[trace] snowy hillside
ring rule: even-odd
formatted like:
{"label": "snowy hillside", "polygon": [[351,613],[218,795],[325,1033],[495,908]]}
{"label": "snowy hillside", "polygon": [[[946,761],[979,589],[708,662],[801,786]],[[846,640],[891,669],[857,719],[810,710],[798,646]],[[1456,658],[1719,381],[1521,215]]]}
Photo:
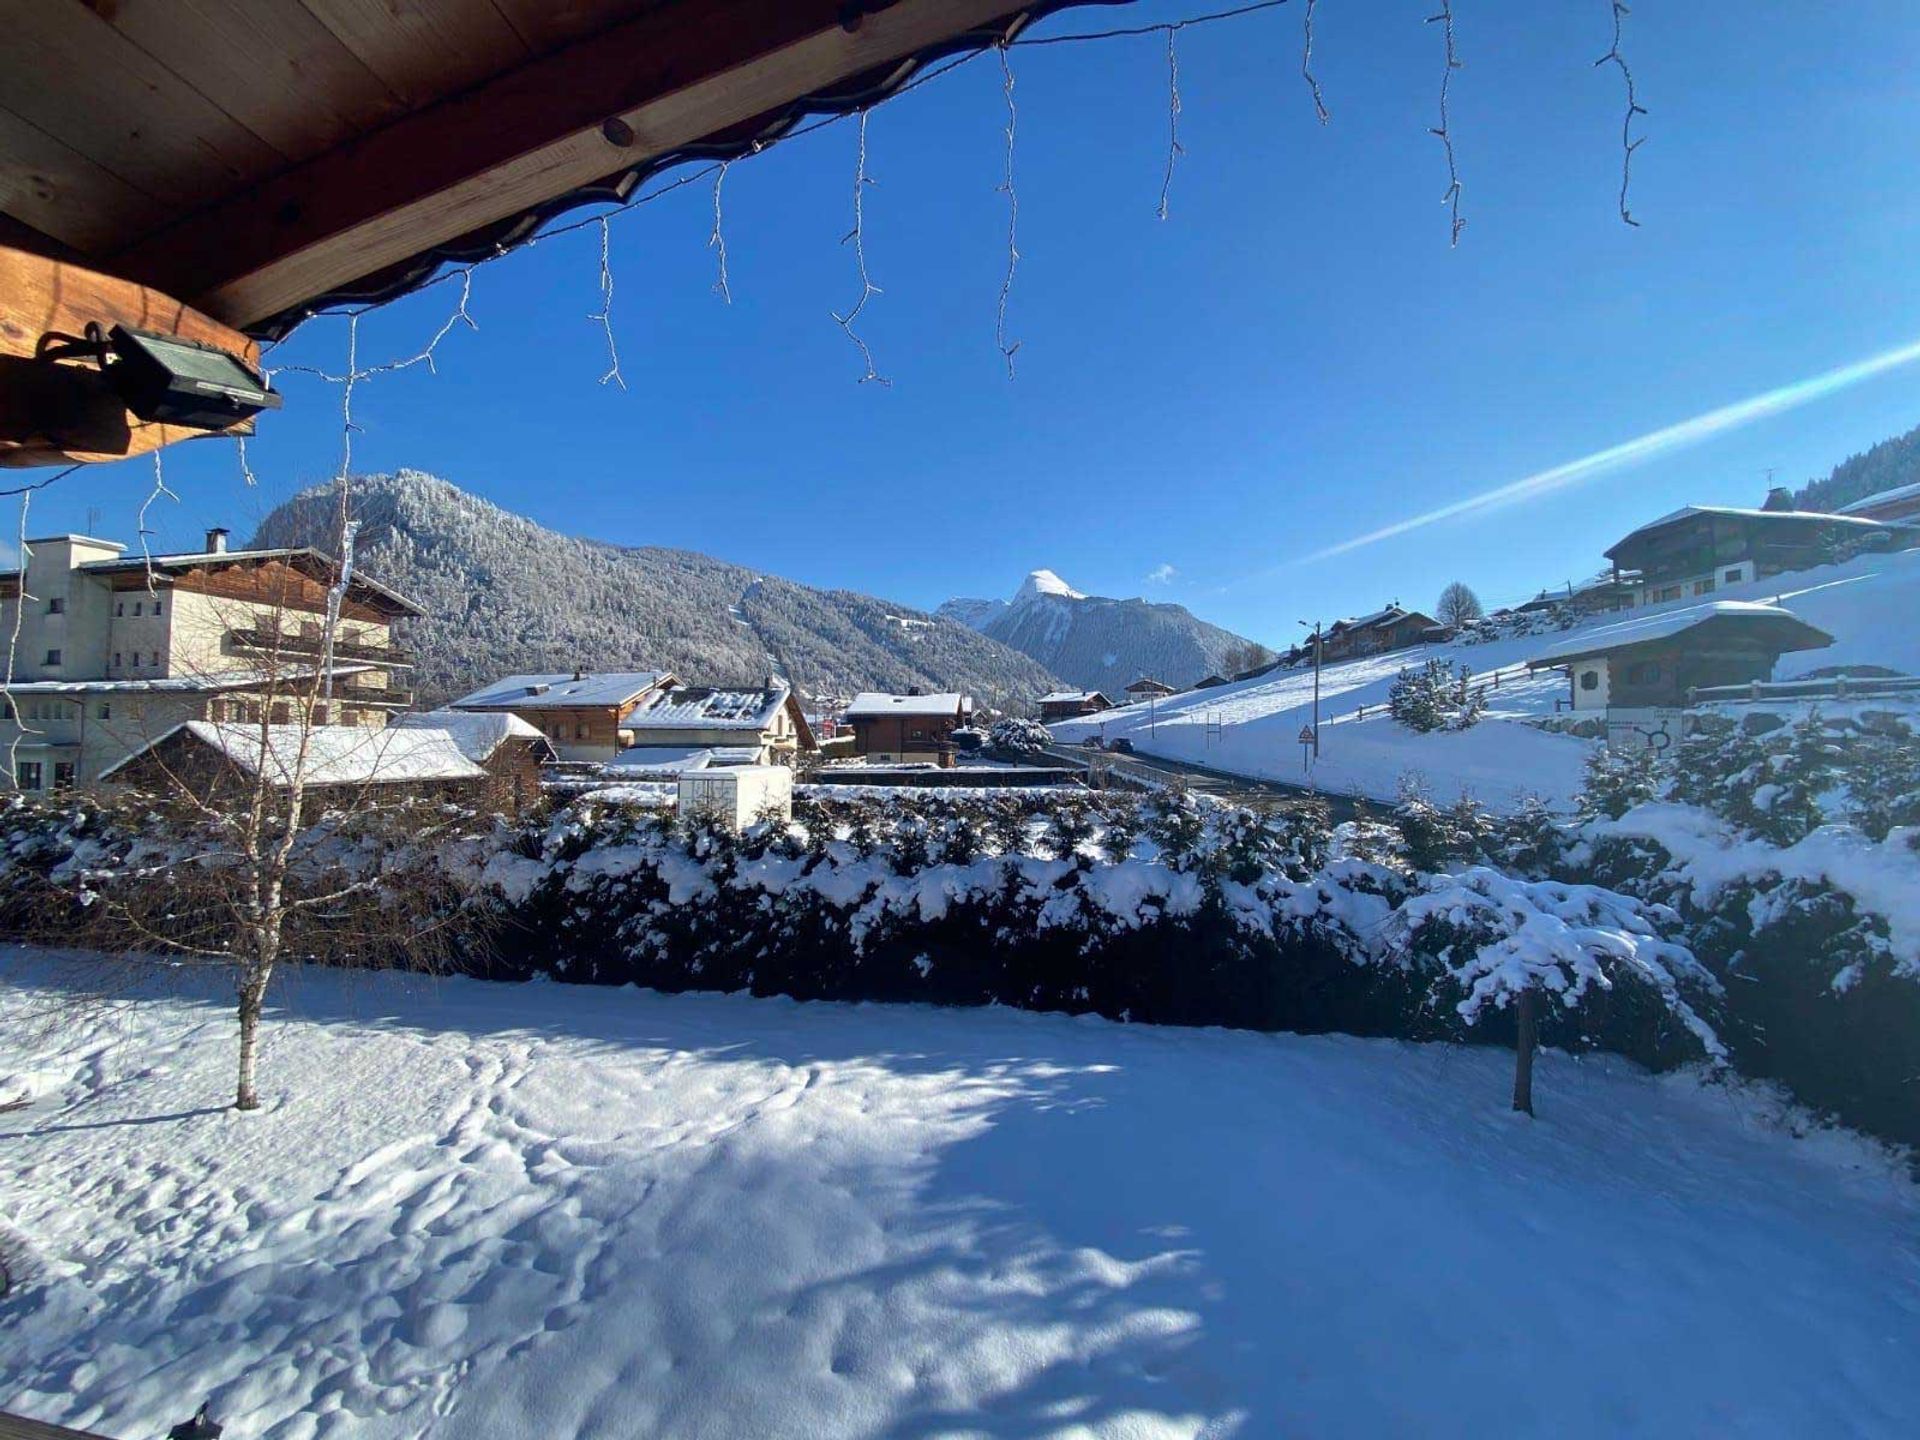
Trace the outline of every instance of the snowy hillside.
{"label": "snowy hillside", "polygon": [[[1058,683],[1042,666],[964,626],[855,592],[811,588],[692,552],[651,547],[629,548],[561,535],[430,476],[404,470],[396,475],[356,477],[360,564],[366,572],[419,602],[429,613],[408,626],[405,643],[419,654],[418,686],[428,703],[471,690],[500,674],[565,670],[667,668],[700,684],[757,685],[774,668],[809,694],[849,693],[864,689],[959,689],[987,701],[1040,694]],[[334,550],[334,502],[319,489],[297,496],[268,514],[252,544],[309,543]]]}
{"label": "snowy hillside", "polygon": [[1031,571],[1008,602],[974,598],[947,601],[936,613],[978,629],[984,634],[1027,655],[1076,686],[1116,693],[1134,679],[1149,675],[1179,686],[1233,668],[1234,652],[1245,652],[1250,641],[1200,620],[1180,605],[1090,596],[1076,590],[1051,569]]}
{"label": "snowy hillside", "polygon": [[0,955],[4,1084],[28,1102],[3,1117],[10,1155],[1,1233],[20,1285],[0,1307],[0,1406],[114,1435],[162,1435],[206,1399],[229,1435],[265,1440],[737,1437],[1076,1436],[1080,1437],[1909,1435],[1920,1398],[1910,1342],[1920,1318],[1920,1195],[1883,1155],[1841,1131],[1790,1139],[1755,1093],[1606,1060],[1541,1057],[1537,1122],[1504,1109],[1510,1057],[1499,1050],[1115,1024],[1054,1016],[291,971],[266,1037],[264,1111],[230,1112],[231,999],[210,976],[44,1025],[60,998],[35,959]]}
{"label": "snowy hillside", "polygon": [[[1490,805],[1508,806],[1528,794],[1563,803],[1578,791],[1588,742],[1543,732],[1520,722],[1549,713],[1568,692],[1565,675],[1551,670],[1528,676],[1519,668],[1564,639],[1621,617],[1600,616],[1567,633],[1416,648],[1324,667],[1321,679],[1322,740],[1320,762],[1309,772],[1297,737],[1312,716],[1313,668],[1279,670],[1253,680],[1168,698],[1050,727],[1063,739],[1128,737],[1139,751],[1295,785],[1311,782],[1331,791],[1392,800],[1404,774],[1419,777],[1443,802],[1466,790]],[[1777,601],[1836,638],[1833,647],[1783,656],[1775,678],[1788,679],[1835,665],[1874,665],[1920,675],[1920,550],[1909,550],[1723,588],[1715,600]],[[1414,734],[1386,715],[1388,691],[1399,670],[1430,658],[1463,663],[1476,673],[1500,672],[1484,721],[1464,733]],[[1685,600],[1635,613],[1650,616],[1689,605]]]}

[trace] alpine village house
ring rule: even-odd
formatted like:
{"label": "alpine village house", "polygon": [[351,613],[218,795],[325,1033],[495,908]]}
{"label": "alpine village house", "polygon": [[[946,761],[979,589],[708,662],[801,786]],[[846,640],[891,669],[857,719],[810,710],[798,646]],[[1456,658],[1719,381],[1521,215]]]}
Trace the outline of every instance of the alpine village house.
{"label": "alpine village house", "polygon": [[788,682],[771,676],[762,687],[739,689],[687,686],[667,671],[508,675],[451,703],[457,712],[513,714],[544,735],[562,761],[608,764],[664,775],[716,765],[747,765],[789,761],[796,752],[816,750],[818,744]]}
{"label": "alpine village house", "polygon": [[44,792],[97,781],[127,757],[187,722],[291,723],[311,696],[314,724],[380,727],[414,698],[405,678],[411,658],[392,641],[394,624],[423,613],[414,603],[357,574],[344,590],[329,675],[320,677],[329,592],[340,580],[339,562],[309,547],[229,551],[226,529],[213,529],[200,552],[129,557],[118,543],[71,533],[27,541],[24,568],[0,572],[0,624],[12,636],[13,665],[0,700],[0,740],[13,758],[11,781],[19,791]]}

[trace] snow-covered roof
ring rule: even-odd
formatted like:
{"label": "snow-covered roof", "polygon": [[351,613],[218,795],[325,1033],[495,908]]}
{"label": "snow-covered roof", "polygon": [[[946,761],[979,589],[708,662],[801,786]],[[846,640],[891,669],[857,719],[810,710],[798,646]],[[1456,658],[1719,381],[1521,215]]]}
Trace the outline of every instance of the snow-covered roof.
{"label": "snow-covered roof", "polygon": [[1915,482],[1874,493],[1839,507],[1833,513],[1839,515],[1852,515],[1883,505],[1920,497],[1920,482]]}
{"label": "snow-covered roof", "polygon": [[666,775],[707,768],[714,760],[714,748],[703,746],[635,746],[619,751],[609,765],[624,772],[647,772]]}
{"label": "snow-covered roof", "polygon": [[624,726],[635,729],[683,729],[761,731],[771,725],[791,694],[788,686],[783,683],[761,688],[736,690],[696,687],[663,689],[625,719]]}
{"label": "snow-covered roof", "polygon": [[1785,651],[1820,648],[1832,642],[1832,637],[1780,606],[1754,602],[1721,600],[1675,610],[1638,615],[1631,619],[1588,629],[1551,646],[1527,663],[1534,666],[1559,664],[1580,658],[1673,637],[1713,622],[1737,621],[1761,627]]}
{"label": "snow-covered roof", "polygon": [[465,712],[442,709],[397,715],[389,722],[392,728],[431,730],[443,730],[452,736],[461,753],[470,760],[482,764],[491,758],[500,745],[512,738],[544,740],[539,730],[510,712]]}
{"label": "snow-covered roof", "polygon": [[450,709],[465,710],[620,707],[672,679],[671,673],[663,671],[521,674],[506,676],[451,703]]}
{"label": "snow-covered roof", "polygon": [[[0,688],[7,695],[49,695],[111,693],[212,693],[255,689],[270,685],[282,689],[309,681],[319,672],[313,667],[286,667],[277,671],[237,670],[207,674],[134,679],[94,679],[15,681]],[[334,679],[375,669],[368,663],[337,664],[328,671]],[[342,698],[350,698],[351,691],[341,691]]]}
{"label": "snow-covered roof", "polygon": [[1788,521],[1819,521],[1848,526],[1875,529],[1885,529],[1883,522],[1838,513],[1768,510],[1738,507],[1687,505],[1641,526],[1624,537],[1603,553],[1610,555],[1640,536],[1686,520],[1698,515],[1721,515],[1760,520],[1769,523]]}
{"label": "snow-covered roof", "polygon": [[1100,692],[1087,690],[1088,691],[1062,691],[1050,692],[1041,696],[1037,703],[1044,704],[1087,703],[1108,698]]}
{"label": "snow-covered roof", "polygon": [[[225,755],[231,762],[250,775],[265,773],[275,785],[289,784],[298,771],[307,783],[318,786],[412,783],[486,778],[487,772],[464,755],[455,737],[443,728],[270,725],[190,721],[168,731],[102,774],[107,779],[141,755],[181,733]],[[303,764],[300,750],[303,733],[309,737]]]}
{"label": "snow-covered roof", "polygon": [[972,699],[955,691],[921,695],[900,695],[878,692],[860,692],[844,712],[847,719],[870,718],[887,715],[952,716],[962,711],[972,711]]}

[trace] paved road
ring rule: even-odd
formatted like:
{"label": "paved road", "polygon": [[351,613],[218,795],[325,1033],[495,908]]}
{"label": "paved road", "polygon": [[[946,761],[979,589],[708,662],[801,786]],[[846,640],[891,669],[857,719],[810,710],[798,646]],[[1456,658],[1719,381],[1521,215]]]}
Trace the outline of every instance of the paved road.
{"label": "paved road", "polygon": [[1048,757],[1085,769],[1094,763],[1154,785],[1184,784],[1192,792],[1206,794],[1227,803],[1264,805],[1297,803],[1315,795],[1327,804],[1335,822],[1354,818],[1355,803],[1352,797],[1312,791],[1300,786],[1249,778],[1178,760],[1156,756],[1120,754],[1061,744],[1048,748]]}

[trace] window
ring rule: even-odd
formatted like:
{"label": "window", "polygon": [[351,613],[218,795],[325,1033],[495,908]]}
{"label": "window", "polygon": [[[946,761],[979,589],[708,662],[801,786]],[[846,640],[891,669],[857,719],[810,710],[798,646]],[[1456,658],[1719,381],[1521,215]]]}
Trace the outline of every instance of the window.
{"label": "window", "polygon": [[163,614],[162,608],[163,602],[155,599],[153,607],[153,613],[157,618]]}
{"label": "window", "polygon": [[62,664],[62,651],[58,648],[51,648],[46,651],[45,664],[49,666],[58,666]]}
{"label": "window", "polygon": [[73,788],[75,781],[75,766],[73,762],[55,762],[53,786],[54,790],[64,790]]}
{"label": "window", "polygon": [[1580,688],[1584,691],[1592,691],[1597,690],[1599,681],[1599,673],[1594,670],[1582,671],[1579,680]]}
{"label": "window", "polygon": [[576,721],[575,729],[575,738],[579,740],[585,740],[587,737],[587,722],[583,719]]}
{"label": "window", "polygon": [[42,787],[42,764],[36,761],[19,761],[16,767],[16,778],[17,788],[24,791],[39,791]]}
{"label": "window", "polygon": [[114,667],[120,667],[122,663],[122,657],[121,652],[114,652],[112,662]]}
{"label": "window", "polygon": [[144,602],[136,602],[134,609],[134,613],[136,617],[142,615]]}
{"label": "window", "polygon": [[125,611],[124,601],[116,602],[115,611],[115,618],[124,617]]}
{"label": "window", "polygon": [[53,597],[48,600],[46,612],[50,615],[59,615],[65,613],[65,601],[63,597]]}
{"label": "window", "polygon": [[1661,677],[1661,666],[1656,660],[1632,663],[1627,669],[1626,678],[1629,684],[1644,685],[1652,685],[1658,683]]}
{"label": "window", "polygon": [[152,664],[157,667],[161,664],[161,659],[160,652],[156,651],[152,653]]}
{"label": "window", "polygon": [[1723,577],[1723,583],[1730,585],[1740,583],[1744,578],[1744,571],[1738,567],[1726,571]]}
{"label": "window", "polygon": [[98,719],[103,721],[110,720],[112,716],[111,706],[109,702],[103,701],[98,704],[97,715]]}
{"label": "window", "polygon": [[1699,596],[1711,593],[1716,589],[1715,581],[1711,579],[1694,582],[1693,589],[1693,595]]}

